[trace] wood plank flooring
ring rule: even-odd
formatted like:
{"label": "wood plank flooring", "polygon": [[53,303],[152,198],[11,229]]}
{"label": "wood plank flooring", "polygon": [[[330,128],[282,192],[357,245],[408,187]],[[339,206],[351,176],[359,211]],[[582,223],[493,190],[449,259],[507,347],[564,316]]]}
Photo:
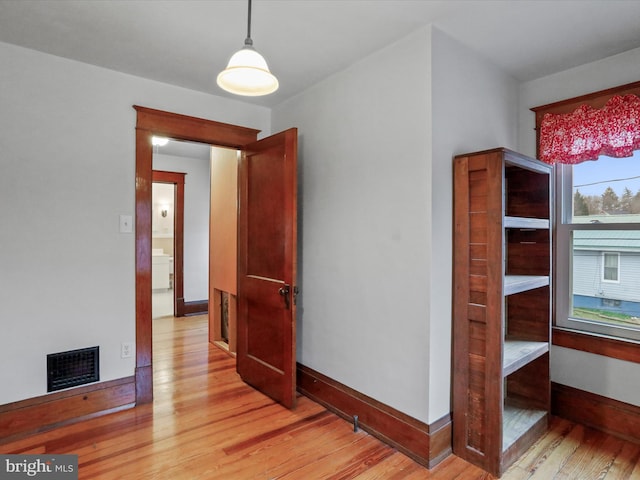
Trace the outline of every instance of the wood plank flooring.
{"label": "wood plank flooring", "polygon": [[[453,455],[430,471],[361,430],[355,434],[351,425],[303,396],[298,397],[298,407],[293,412],[285,409],[241,382],[235,372],[235,360],[207,342],[207,316],[176,319],[171,317],[154,320],[154,403],[70,425],[0,446],[0,453],[74,453],[79,455],[79,479],[222,479],[239,480],[262,479],[315,480],[319,479],[442,480],[479,480],[495,478]],[[502,478],[508,480],[594,479],[603,480],[640,479],[640,446],[563,420],[555,418],[548,433],[521,458]]]}

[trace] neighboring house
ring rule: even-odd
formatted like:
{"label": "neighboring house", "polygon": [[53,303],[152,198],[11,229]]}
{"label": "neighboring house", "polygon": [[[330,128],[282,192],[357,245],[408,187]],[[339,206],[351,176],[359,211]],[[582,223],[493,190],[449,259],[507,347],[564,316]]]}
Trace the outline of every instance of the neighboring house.
{"label": "neighboring house", "polygon": [[606,230],[604,231],[578,231],[574,233],[573,279],[574,307],[585,307],[626,314],[640,317],[640,262],[640,230]]}

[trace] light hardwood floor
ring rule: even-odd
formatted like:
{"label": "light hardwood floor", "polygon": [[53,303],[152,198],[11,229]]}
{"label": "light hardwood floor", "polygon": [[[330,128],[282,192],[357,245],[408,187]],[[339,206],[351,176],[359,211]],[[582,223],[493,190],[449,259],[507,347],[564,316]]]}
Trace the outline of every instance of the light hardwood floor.
{"label": "light hardwood floor", "polygon": [[[270,479],[315,480],[319,479],[442,480],[477,480],[495,478],[453,455],[430,471],[361,430],[354,434],[352,425],[334,415],[305,397],[299,396],[297,409],[290,412],[241,382],[235,372],[235,360],[207,342],[206,316],[177,319],[171,317],[154,320],[154,403],[81,422],[0,446],[0,453],[74,453],[79,455],[79,478],[84,479],[227,479],[231,480]],[[557,418],[552,421],[551,430],[501,478],[508,480],[539,480],[564,479],[589,480],[640,479],[640,446]]]}

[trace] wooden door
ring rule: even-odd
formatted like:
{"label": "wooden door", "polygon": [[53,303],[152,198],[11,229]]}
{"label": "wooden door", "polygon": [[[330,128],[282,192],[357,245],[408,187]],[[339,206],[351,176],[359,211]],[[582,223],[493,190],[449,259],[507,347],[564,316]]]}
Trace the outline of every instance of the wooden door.
{"label": "wooden door", "polygon": [[240,160],[239,175],[238,290],[238,309],[237,370],[244,381],[289,408],[295,407],[296,348],[296,292],[297,206],[297,129],[291,129],[245,146]]}

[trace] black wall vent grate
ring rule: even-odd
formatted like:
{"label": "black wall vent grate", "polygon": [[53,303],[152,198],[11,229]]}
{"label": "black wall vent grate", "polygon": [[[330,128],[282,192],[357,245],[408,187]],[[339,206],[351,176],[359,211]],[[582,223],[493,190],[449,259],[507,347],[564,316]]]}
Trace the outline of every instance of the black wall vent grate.
{"label": "black wall vent grate", "polygon": [[98,381],[99,381],[99,346],[51,354],[47,354],[47,391],[50,392]]}

